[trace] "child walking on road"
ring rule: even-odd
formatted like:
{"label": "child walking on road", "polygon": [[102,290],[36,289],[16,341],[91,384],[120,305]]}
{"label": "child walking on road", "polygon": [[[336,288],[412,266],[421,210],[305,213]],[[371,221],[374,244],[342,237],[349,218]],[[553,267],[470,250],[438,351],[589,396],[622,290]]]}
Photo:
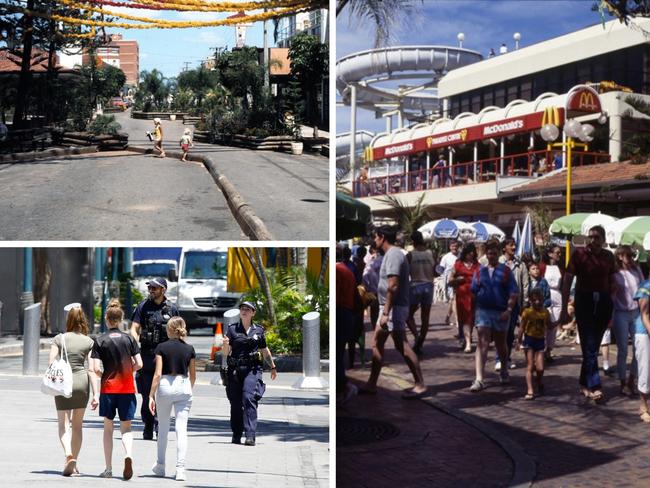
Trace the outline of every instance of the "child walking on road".
{"label": "child walking on road", "polygon": [[541,288],[535,288],[530,291],[529,296],[531,307],[524,310],[521,320],[521,325],[518,340],[520,350],[523,346],[527,361],[526,377],[527,391],[524,400],[530,400],[534,399],[533,377],[533,370],[535,370],[539,396],[544,393],[544,388],[542,380],[544,371],[545,336],[549,326],[550,320],[550,315],[547,309],[544,308],[544,295]]}
{"label": "child walking on road", "polygon": [[190,129],[186,128],[183,135],[181,137],[180,142],[180,146],[183,152],[182,156],[181,161],[187,161],[187,156],[189,152],[189,148],[193,146],[192,133]]}

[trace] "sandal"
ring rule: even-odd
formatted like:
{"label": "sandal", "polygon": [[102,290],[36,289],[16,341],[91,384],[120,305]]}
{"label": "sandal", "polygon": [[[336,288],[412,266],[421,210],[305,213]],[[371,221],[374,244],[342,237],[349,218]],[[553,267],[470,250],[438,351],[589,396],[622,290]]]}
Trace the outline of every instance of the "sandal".
{"label": "sandal", "polygon": [[402,399],[409,400],[413,400],[423,398],[426,394],[427,393],[426,388],[424,391],[420,392],[416,392],[412,390],[408,390],[403,393],[402,395]]}
{"label": "sandal", "polygon": [[534,394],[528,393],[524,396],[524,400],[533,400],[535,398]]}
{"label": "sandal", "polygon": [[643,412],[641,412],[640,415],[641,420],[646,423],[650,423],[650,413],[647,411]]}
{"label": "sandal", "polygon": [[597,404],[598,404],[603,402],[605,398],[603,393],[602,390],[598,390],[591,392],[589,396],[591,400],[595,401],[593,402]]}
{"label": "sandal", "polygon": [[67,477],[72,475],[74,472],[76,468],[76,460],[72,456],[68,456],[66,463],[63,470],[62,475]]}

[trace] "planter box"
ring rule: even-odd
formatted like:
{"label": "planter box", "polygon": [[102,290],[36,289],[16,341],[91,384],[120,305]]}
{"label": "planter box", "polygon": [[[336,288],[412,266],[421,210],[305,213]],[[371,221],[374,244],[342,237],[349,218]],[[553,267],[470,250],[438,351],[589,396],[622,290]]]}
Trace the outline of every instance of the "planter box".
{"label": "planter box", "polygon": [[[137,119],[144,119],[151,120],[155,118],[159,118],[162,120],[174,120],[177,118],[183,118],[188,115],[187,113],[175,112],[150,112],[132,111],[131,117]],[[174,115],[174,119],[170,118]]]}
{"label": "planter box", "polygon": [[61,137],[61,142],[63,145],[74,146],[82,146],[86,147],[93,146],[97,146],[99,150],[113,150],[124,149],[128,144],[128,134],[124,133],[119,133],[115,135],[107,134],[94,135],[87,132],[64,132]]}

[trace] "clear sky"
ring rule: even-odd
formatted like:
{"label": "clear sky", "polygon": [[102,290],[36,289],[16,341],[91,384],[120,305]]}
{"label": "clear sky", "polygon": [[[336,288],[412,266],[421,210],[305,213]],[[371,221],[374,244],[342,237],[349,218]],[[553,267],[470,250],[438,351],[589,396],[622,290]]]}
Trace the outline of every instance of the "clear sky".
{"label": "clear sky", "polygon": [[[190,63],[189,69],[199,67],[201,61],[214,53],[214,48],[235,47],[235,27],[223,26],[221,27],[211,27],[176,29],[153,29],[149,30],[129,29],[106,29],[106,33],[121,33],[125,40],[135,40],[139,43],[140,61],[140,71],[158,69],[167,77],[173,77],[183,70],[186,62]],[[208,21],[226,18],[234,13],[200,12],[181,12],[146,10],[107,6],[105,10],[118,11],[134,16],[179,21]],[[263,47],[263,22],[257,22],[247,29],[246,45]],[[273,22],[269,20],[267,24],[269,47],[274,46],[273,37]],[[249,14],[258,12],[247,11]]]}
{"label": "clear sky", "polygon": [[[521,35],[520,48],[602,22],[600,14],[590,10],[595,0],[551,0],[547,1],[525,0],[491,0],[487,1],[467,0],[424,0],[424,2],[413,2],[417,9],[407,18],[402,18],[392,33],[393,38],[387,45],[443,45],[458,46],[457,34],[461,32],[466,36],[462,47],[480,52],[486,58],[491,47],[497,52],[503,42],[510,50],[514,49],[513,34],[518,31]],[[336,36],[337,60],[348,54],[374,48],[375,28],[371,22],[360,23],[355,19],[350,19],[347,8],[337,17]],[[383,118],[375,119],[374,112],[357,109],[357,128],[378,132],[384,131],[386,126]],[[347,132],[350,128],[350,108],[337,106],[337,133]]]}

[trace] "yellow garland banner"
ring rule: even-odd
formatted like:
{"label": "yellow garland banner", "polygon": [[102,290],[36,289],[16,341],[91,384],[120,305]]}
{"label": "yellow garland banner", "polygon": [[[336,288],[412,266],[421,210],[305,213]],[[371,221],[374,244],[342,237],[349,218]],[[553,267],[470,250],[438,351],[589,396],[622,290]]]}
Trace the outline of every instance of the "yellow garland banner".
{"label": "yellow garland banner", "polygon": [[[170,21],[158,19],[153,19],[115,12],[107,9],[88,6],[72,0],[59,0],[59,2],[75,8],[81,9],[123,19],[146,23],[153,23],[161,25],[172,25],[178,21]],[[304,8],[309,5],[309,1],[302,0],[302,2],[292,8]],[[244,17],[239,17],[237,23],[240,23]],[[291,9],[283,9],[287,11]]]}
{"label": "yellow garland banner", "polygon": [[279,9],[279,10],[229,19],[223,19],[215,21],[195,22],[188,21],[184,22],[166,21],[164,24],[159,21],[155,23],[139,24],[119,23],[94,20],[85,20],[53,14],[47,14],[43,12],[23,10],[26,13],[32,16],[78,25],[98,26],[129,29],[177,28],[210,27],[214,27],[266,20],[271,18],[284,16],[309,10],[309,6],[302,8]]}
{"label": "yellow garland banner", "polygon": [[[232,12],[248,10],[275,9],[293,7],[297,5],[304,4],[306,0],[272,0],[265,2],[258,1],[237,3],[229,2],[208,2],[200,0],[176,0],[173,2],[163,3],[159,0],[136,0],[133,7],[123,6],[126,8],[131,8],[138,9],[137,5],[149,5],[159,7],[158,10],[195,11],[218,12]],[[85,4],[83,8],[89,8],[85,5],[101,5],[91,0],[83,0],[79,3]],[[324,6],[323,2],[319,0],[310,0],[315,8]],[[69,4],[64,0],[59,0],[59,3]]]}

